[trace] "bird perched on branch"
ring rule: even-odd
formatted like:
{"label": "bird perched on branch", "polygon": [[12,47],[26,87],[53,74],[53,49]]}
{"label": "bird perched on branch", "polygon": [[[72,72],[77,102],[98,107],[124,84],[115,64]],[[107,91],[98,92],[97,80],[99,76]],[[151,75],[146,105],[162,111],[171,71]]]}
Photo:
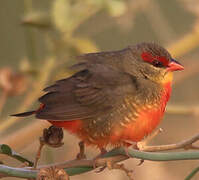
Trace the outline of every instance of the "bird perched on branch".
{"label": "bird perched on branch", "polygon": [[71,67],[79,71],[68,78],[57,81],[52,85],[43,90],[47,93],[39,98],[40,107],[34,111],[17,114],[14,116],[26,116],[35,114],[37,118],[46,120],[56,126],[65,128],[68,131],[77,136],[88,145],[94,145],[103,150],[107,145],[120,146],[128,146],[128,142],[138,142],[151,133],[158,125],[164,113],[166,105],[171,93],[171,86],[173,75],[173,71],[182,70],[184,69],[182,65],[172,58],[170,54],[162,47],[154,43],[142,43],[117,51],[102,52],[85,54],[77,57],[81,62]]}

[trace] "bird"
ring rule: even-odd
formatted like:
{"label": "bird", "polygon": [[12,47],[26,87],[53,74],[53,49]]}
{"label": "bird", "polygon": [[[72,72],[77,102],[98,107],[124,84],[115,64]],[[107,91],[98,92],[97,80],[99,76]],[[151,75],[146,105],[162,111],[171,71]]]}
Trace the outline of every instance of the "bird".
{"label": "bird", "polygon": [[184,69],[183,65],[174,59],[166,49],[154,42],[143,42],[129,46],[121,50],[90,53],[84,54],[76,57],[78,62],[71,67],[76,73],[64,79],[59,80],[44,89],[45,94],[38,99],[40,105],[38,109],[31,111],[13,115],[19,117],[33,115],[37,118],[49,121],[52,125],[63,128],[69,132],[75,135],[83,142],[87,145],[94,146],[102,150],[108,146],[121,147],[130,145],[126,142],[138,142],[152,133],[154,129],[158,126],[164,114],[166,105],[171,95],[172,86],[173,72]]}

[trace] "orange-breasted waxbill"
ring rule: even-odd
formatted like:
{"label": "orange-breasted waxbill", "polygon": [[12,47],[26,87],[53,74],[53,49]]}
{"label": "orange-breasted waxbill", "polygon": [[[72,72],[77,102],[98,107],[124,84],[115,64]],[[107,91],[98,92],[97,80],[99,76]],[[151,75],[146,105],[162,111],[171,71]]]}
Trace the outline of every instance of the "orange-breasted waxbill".
{"label": "orange-breasted waxbill", "polygon": [[62,127],[73,134],[77,136],[88,145],[94,145],[101,149],[105,148],[107,145],[120,146],[125,146],[127,141],[137,142],[141,140],[155,129],[159,123],[164,113],[166,105],[171,93],[171,86],[173,75],[173,71],[182,70],[184,69],[182,65],[172,58],[170,54],[162,47],[154,43],[145,43],[145,42],[117,51],[90,53],[76,57],[81,61],[72,67],[79,71],[68,78],[57,81],[55,84],[43,89],[47,93],[38,99],[41,105],[37,110],[29,112],[17,114],[14,116],[23,116],[35,114],[37,118],[46,120],[56,126]]}

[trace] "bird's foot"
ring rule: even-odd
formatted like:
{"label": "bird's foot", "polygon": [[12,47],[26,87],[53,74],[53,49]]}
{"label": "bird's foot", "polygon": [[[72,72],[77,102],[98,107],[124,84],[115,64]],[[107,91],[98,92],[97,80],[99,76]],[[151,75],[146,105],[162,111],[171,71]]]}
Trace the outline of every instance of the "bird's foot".
{"label": "bird's foot", "polygon": [[126,156],[128,156],[128,158],[132,158],[132,155],[131,157],[128,151],[128,148],[131,147],[134,149],[137,149],[137,143],[136,142],[132,142],[132,141],[125,140],[123,143],[123,145]]}
{"label": "bird's foot", "polygon": [[[127,143],[131,145],[133,149],[144,151],[146,146],[148,145],[146,144],[150,142],[148,141],[150,141],[156,136],[163,131],[160,127],[159,129],[156,130],[144,139],[141,141],[136,143],[128,142],[128,141],[124,143]],[[128,148],[129,147],[125,146],[125,152],[128,157],[131,158],[131,157],[128,152]],[[140,160],[139,164],[137,165],[140,166],[144,163],[144,160]]]}
{"label": "bird's foot", "polygon": [[[125,167],[124,164],[114,163],[110,160],[107,160],[106,163],[106,165],[102,167],[101,167],[95,172],[97,173],[102,172],[105,168],[106,170],[106,166],[109,170],[115,169],[119,169],[125,172],[129,179],[132,180],[133,180],[132,173],[133,175],[133,170],[130,170]],[[101,151],[101,153],[97,156],[94,158],[93,168],[96,168],[97,166],[97,161],[100,157],[106,153],[107,153],[106,149],[102,148],[100,149]],[[127,153],[128,155],[128,147],[126,147],[125,150]]]}
{"label": "bird's foot", "polygon": [[[132,146],[133,149],[139,150],[137,143],[133,142],[130,142],[128,141],[124,143],[129,146],[124,146],[124,150],[127,157],[128,156],[130,158],[132,158],[132,155],[131,157],[128,151],[128,147],[131,146]],[[144,162],[144,161],[142,158],[138,164],[138,166],[141,166]]]}
{"label": "bird's foot", "polygon": [[85,150],[85,145],[83,141],[81,141],[80,140],[79,145],[80,152],[77,154],[76,159],[81,160],[82,159],[86,159]]}

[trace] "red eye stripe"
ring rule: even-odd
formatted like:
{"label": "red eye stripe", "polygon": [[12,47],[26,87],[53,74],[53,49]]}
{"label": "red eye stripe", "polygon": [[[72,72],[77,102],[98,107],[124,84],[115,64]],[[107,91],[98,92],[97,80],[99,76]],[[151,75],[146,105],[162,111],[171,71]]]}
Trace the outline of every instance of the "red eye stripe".
{"label": "red eye stripe", "polygon": [[142,59],[147,62],[152,63],[154,59],[154,58],[151,54],[147,52],[143,52],[141,55]]}
{"label": "red eye stripe", "polygon": [[165,57],[161,56],[156,56],[156,60],[157,58],[161,63],[162,61],[163,66],[167,67],[169,63],[169,62]]}
{"label": "red eye stripe", "polygon": [[152,56],[152,54],[147,52],[143,52],[141,55],[142,59],[147,62],[151,63],[155,60],[156,60],[160,61],[163,65],[163,66],[167,67],[169,63],[169,61],[163,56]]}

